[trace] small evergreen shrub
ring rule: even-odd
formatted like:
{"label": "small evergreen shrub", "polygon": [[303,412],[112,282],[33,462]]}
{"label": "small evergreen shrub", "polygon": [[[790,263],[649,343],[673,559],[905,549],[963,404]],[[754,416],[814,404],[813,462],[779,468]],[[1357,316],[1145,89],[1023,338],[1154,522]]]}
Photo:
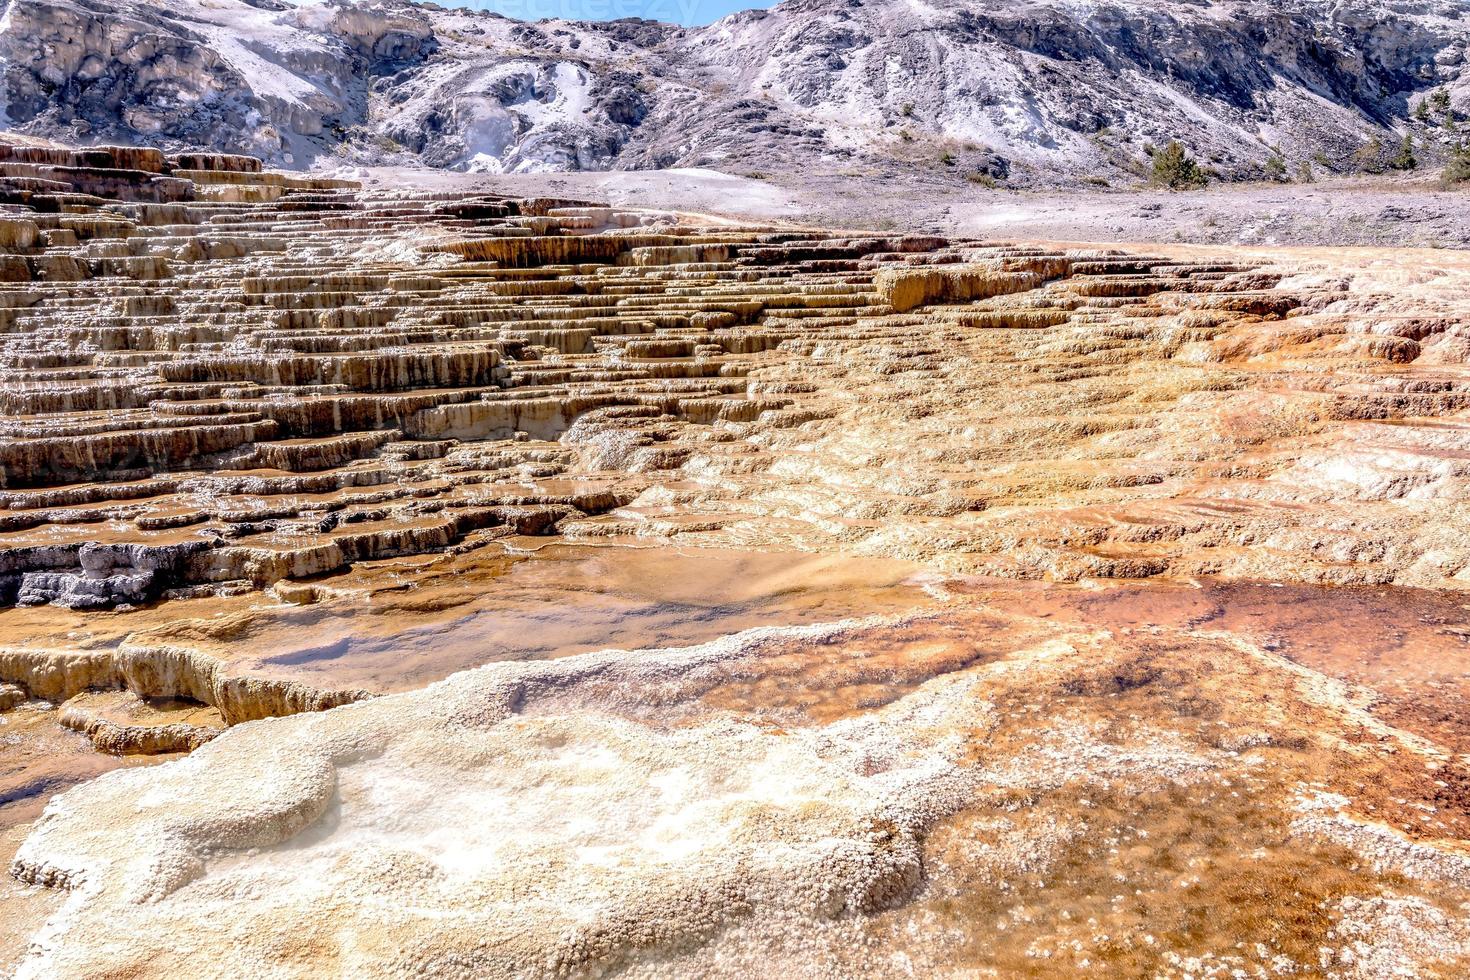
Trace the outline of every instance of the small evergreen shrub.
{"label": "small evergreen shrub", "polygon": [[1152,183],[1175,190],[1191,189],[1204,186],[1208,181],[1208,177],[1178,141],[1174,140],[1161,150],[1157,150],[1153,155]]}

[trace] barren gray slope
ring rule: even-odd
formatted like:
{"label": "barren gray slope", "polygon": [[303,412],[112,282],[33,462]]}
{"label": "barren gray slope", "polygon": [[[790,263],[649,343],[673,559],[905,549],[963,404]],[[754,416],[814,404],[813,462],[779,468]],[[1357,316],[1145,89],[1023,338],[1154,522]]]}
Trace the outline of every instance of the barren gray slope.
{"label": "barren gray slope", "polygon": [[1470,6],[1462,0],[1410,2],[1047,0],[1016,4],[988,0],[789,0],[768,11],[748,11],[696,30],[643,21],[522,23],[496,15],[388,0],[304,4],[269,0],[11,0],[0,22],[1,122],[24,133],[76,141],[198,146],[263,154],[274,162],[302,167],[322,159],[504,172],[705,166],[733,170],[955,167],[1027,184],[1135,174],[1146,159],[1145,147],[1178,137],[1225,176],[1256,176],[1270,153],[1332,171],[1376,138],[1388,152],[1405,132],[1417,135],[1429,163],[1451,137],[1437,121],[1416,121],[1413,110],[1428,93],[1444,86],[1461,112],[1470,111]]}

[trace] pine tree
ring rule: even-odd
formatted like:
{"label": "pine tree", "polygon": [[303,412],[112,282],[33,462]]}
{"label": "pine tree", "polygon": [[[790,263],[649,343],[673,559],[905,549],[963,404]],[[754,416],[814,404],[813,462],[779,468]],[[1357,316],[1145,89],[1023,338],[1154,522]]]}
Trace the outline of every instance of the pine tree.
{"label": "pine tree", "polygon": [[1449,186],[1457,186],[1470,183],[1470,141],[1460,141],[1452,151],[1444,169],[1442,177],[1443,183]]}
{"label": "pine tree", "polygon": [[1391,166],[1397,170],[1406,171],[1415,169],[1418,163],[1414,150],[1412,134],[1405,134],[1400,144],[1398,151],[1391,162]]}
{"label": "pine tree", "polygon": [[1448,90],[1441,87],[1426,97],[1425,101],[1433,112],[1441,117],[1452,116],[1451,109],[1451,100]]}
{"label": "pine tree", "polygon": [[1186,189],[1204,186],[1209,179],[1177,140],[1173,140],[1165,148],[1154,152],[1152,178],[1154,184],[1174,189]]}

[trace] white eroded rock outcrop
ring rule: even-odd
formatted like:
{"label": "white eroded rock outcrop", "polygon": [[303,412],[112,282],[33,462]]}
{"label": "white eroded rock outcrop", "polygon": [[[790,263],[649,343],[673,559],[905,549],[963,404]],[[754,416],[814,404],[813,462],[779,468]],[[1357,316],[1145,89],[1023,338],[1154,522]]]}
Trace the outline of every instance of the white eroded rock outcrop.
{"label": "white eroded rock outcrop", "polygon": [[[69,893],[18,971],[26,979],[125,970],[147,976],[344,973],[398,976],[736,975],[761,966],[797,975],[959,973],[970,958],[1009,964],[1067,952],[1066,919],[1040,927],[1014,907],[1116,892],[1118,875],[1134,886],[1136,908],[1101,904],[1081,941],[1097,956],[1102,929],[1132,937],[1113,954],[1142,965],[1183,950],[1224,966],[1298,963],[1362,894],[1429,903],[1428,922],[1470,889],[1451,846],[1420,834],[1402,793],[1417,794],[1444,762],[1435,749],[1370,717],[1340,684],[1221,634],[1156,628],[1122,643],[1104,631],[957,610],[928,617],[752,631],[692,649],[588,654],[552,663],[488,665],[417,691],[336,709],[238,726],[177,763],[109,773],[54,800],[19,849],[13,874]],[[1225,901],[1238,882],[1291,883],[1297,874],[1329,899],[1283,928],[1226,924],[1224,936],[1260,937],[1246,952],[1187,929],[1190,916]],[[1464,935],[1412,927],[1375,957],[1464,955]],[[1380,785],[1352,790],[1353,773],[1370,771]],[[1368,951],[1361,939],[1340,953],[1345,966]],[[1173,854],[1194,875],[1183,897]],[[1306,793],[1306,774],[1340,794]],[[1272,905],[1253,920],[1279,923]]]}
{"label": "white eroded rock outcrop", "polygon": [[[131,963],[199,968],[190,949],[235,947],[228,970],[272,970],[274,935],[306,951],[335,930],[349,929],[357,939],[298,961],[298,967],[403,976],[427,970],[468,975],[580,974],[703,945],[736,918],[777,914],[822,919],[881,910],[907,897],[920,879],[919,837],[927,825],[961,805],[975,778],[961,771],[955,723],[980,724],[969,683],[939,680],[923,696],[858,719],[781,734],[708,711],[696,699],[737,673],[757,671],[762,655],[829,644],[853,629],[760,630],[692,650],[588,655],[552,664],[509,665],[466,672],[423,690],[341,710],[237,729],[186,759],[157,769],[116,772],[54,802],[16,858],[16,875],[74,892],[66,912],[52,923],[25,975],[52,975]],[[655,709],[639,692],[662,691]]]}
{"label": "white eroded rock outcrop", "polygon": [[[313,162],[402,163],[496,172],[697,166],[733,171],[876,167],[960,172],[1022,184],[1136,177],[1148,165],[1147,150],[1178,138],[1225,178],[1260,178],[1271,160],[1333,172],[1387,167],[1403,134],[1412,134],[1428,164],[1453,140],[1448,111],[1470,114],[1465,3],[1457,0],[1259,3],[1253,0],[1178,5],[1154,0],[1023,3],[794,0],[691,29],[643,20],[522,22],[487,13],[393,0],[174,0],[99,4],[76,0],[12,0],[0,25],[5,123],[34,135],[81,142],[110,141],[250,153],[299,167]],[[1441,89],[1451,108],[1419,108]]]}

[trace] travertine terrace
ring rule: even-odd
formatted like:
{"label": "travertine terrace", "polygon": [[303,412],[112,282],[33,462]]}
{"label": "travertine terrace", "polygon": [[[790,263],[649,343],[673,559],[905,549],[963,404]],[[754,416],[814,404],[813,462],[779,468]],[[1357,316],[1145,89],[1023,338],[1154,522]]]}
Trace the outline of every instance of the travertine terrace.
{"label": "travertine terrace", "polygon": [[268,172],[247,157],[0,146],[0,602],[0,730],[15,753],[0,775],[12,876],[0,898],[4,962],[23,975],[889,975],[1462,975],[1470,957],[1470,730],[1464,722],[1470,569],[1470,258],[1441,252],[1080,248],[742,224],[573,201],[392,189]]}

